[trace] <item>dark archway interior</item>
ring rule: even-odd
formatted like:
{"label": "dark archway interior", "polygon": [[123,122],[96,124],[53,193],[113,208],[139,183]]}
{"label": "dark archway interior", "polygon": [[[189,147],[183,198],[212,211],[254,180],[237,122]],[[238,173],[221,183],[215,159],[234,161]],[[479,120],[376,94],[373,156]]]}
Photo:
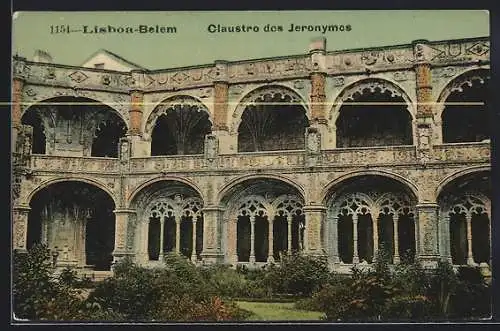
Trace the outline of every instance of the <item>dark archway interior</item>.
{"label": "dark archway interior", "polygon": [[208,113],[197,105],[178,105],[169,109],[157,119],[152,132],[151,151],[151,155],[180,155],[203,154],[204,150],[204,146],[205,136],[211,132],[211,124]]}
{"label": "dark archway interior", "polygon": [[33,128],[32,145],[32,154],[46,154],[46,139],[44,130],[44,126],[40,115],[36,109],[29,108],[22,117],[21,122],[25,125],[29,125]]}
{"label": "dark archway interior", "polygon": [[301,105],[293,104],[289,97],[278,94],[274,95],[266,94],[264,97],[260,98],[256,104],[247,106],[242,115],[241,122],[238,129],[238,152],[248,152],[280,150],[296,150],[305,148],[305,129],[309,124],[305,110]]}
{"label": "dark archway interior", "polygon": [[468,84],[464,83],[461,87],[463,91],[456,91],[452,92],[445,102],[447,103],[442,114],[442,130],[444,143],[477,142],[490,138],[490,122],[487,102],[488,100],[488,94],[489,78],[485,78],[484,82],[479,79],[472,79],[472,87]]}
{"label": "dark archway interior", "polygon": [[118,116],[114,114],[110,114],[108,119],[100,123],[97,128],[94,137],[91,150],[91,156],[96,157],[108,157],[117,158],[118,154],[119,142],[120,138],[124,137],[127,131],[125,123]]}
{"label": "dark archway interior", "polygon": [[399,145],[410,145],[413,143],[412,130],[412,119],[403,98],[398,96],[392,96],[390,91],[381,92],[380,88],[376,88],[372,93],[368,88],[363,90],[362,95],[356,95],[353,100],[345,103],[341,106],[339,116],[336,122],[336,131],[337,147],[341,148],[350,147],[388,146]]}
{"label": "dark archway interior", "polygon": [[[28,234],[27,245],[29,250],[35,243],[45,242],[51,249],[57,246],[60,250],[64,244],[77,248],[76,242],[80,240],[83,244],[78,252],[74,252],[76,260],[84,250],[86,256],[85,261],[78,261],[80,266],[89,265],[93,266],[94,270],[110,270],[113,258],[112,254],[114,247],[115,226],[114,203],[107,193],[92,185],[83,182],[70,181],[53,184],[36,193],[30,203],[31,210],[28,216]],[[77,238],[79,234],[75,229],[82,227],[86,230],[80,233],[83,238]],[[73,223],[74,227],[68,226]]]}

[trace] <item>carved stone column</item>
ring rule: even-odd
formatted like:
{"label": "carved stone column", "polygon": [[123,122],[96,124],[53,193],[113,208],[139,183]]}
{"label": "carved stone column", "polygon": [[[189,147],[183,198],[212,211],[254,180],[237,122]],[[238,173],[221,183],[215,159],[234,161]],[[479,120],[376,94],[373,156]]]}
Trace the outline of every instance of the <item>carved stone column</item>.
{"label": "carved stone column", "polygon": [[435,267],[439,258],[438,243],[438,205],[434,203],[426,203],[416,205],[417,217],[417,230],[418,234],[417,251],[417,258],[421,261],[424,266]]}
{"label": "carved stone column", "polygon": [[379,215],[376,218],[372,216],[373,228],[372,238],[373,240],[373,259],[374,263],[377,260],[379,247],[379,237],[378,228],[379,224],[378,224],[380,216],[380,215],[377,210],[377,212],[372,215]]}
{"label": "carved stone column", "polygon": [[439,226],[440,248],[440,252],[442,260],[452,263],[451,253],[450,236],[450,219],[449,215],[441,215],[440,220]]}
{"label": "carved stone column", "polygon": [[129,140],[131,145],[130,148],[130,156],[150,156],[150,146],[151,140],[143,140],[142,123],[143,119],[144,103],[144,95],[142,91],[136,90],[131,90],[130,93],[129,124],[129,128],[127,134]]}
{"label": "carved stone column", "polygon": [[115,239],[113,255],[113,263],[117,262],[124,257],[129,253],[127,247],[127,235],[129,223],[129,217],[137,211],[129,209],[114,209],[115,217]]}
{"label": "carved stone column", "polygon": [[336,264],[340,263],[339,251],[338,234],[338,217],[333,215],[329,215],[328,218],[328,222],[330,226],[331,232],[331,233],[327,240],[331,242],[332,252],[332,262]]}
{"label": "carved stone column", "polygon": [[311,126],[318,130],[322,139],[321,146],[325,146],[328,135],[326,96],[326,66],[325,62],[326,54],[326,38],[320,37],[322,38],[314,39],[311,43],[309,49],[312,65],[312,71],[310,76],[311,86],[310,102],[311,116]]}
{"label": "carved stone column", "polygon": [[221,243],[220,243],[222,216],[223,209],[216,207],[212,206],[203,208],[203,250],[201,254],[201,257],[204,263],[214,263],[223,262],[224,256],[221,250]]}
{"label": "carved stone column", "polygon": [[305,253],[309,255],[322,256],[326,256],[322,238],[322,227],[324,227],[324,220],[326,216],[326,208],[322,206],[312,205],[304,206],[303,210],[305,215],[305,232],[304,239]]}
{"label": "carved stone column", "polygon": [[255,217],[256,216],[252,215],[250,217],[250,225],[251,223],[250,232],[250,245],[251,243],[249,262],[251,263],[255,263],[256,259],[255,258]]}
{"label": "carved stone column", "polygon": [[274,236],[273,230],[274,226],[274,215],[270,214],[268,217],[268,253],[267,262],[270,263],[274,263],[274,249],[273,245],[274,241],[273,234]]}
{"label": "carved stone column", "polygon": [[[176,228],[175,237],[175,252],[178,254],[180,254],[180,247],[181,229],[181,222],[182,220],[180,216],[176,216],[175,219]],[[163,232],[161,233],[163,234]],[[161,236],[163,237],[163,235]]]}
{"label": "carved stone column", "polygon": [[192,249],[191,260],[192,262],[196,262],[197,260],[196,247],[197,229],[197,221],[196,216],[193,216],[192,225]]}
{"label": "carved stone column", "polygon": [[395,214],[393,217],[393,232],[394,250],[393,263],[396,264],[400,263],[399,246],[399,214]]}
{"label": "carved stone column", "polygon": [[291,215],[287,215],[287,248],[288,254],[291,254],[292,250],[292,217]]}
{"label": "carved stone column", "polygon": [[417,156],[421,163],[425,163],[431,158],[433,141],[432,142],[434,121],[433,116],[432,83],[429,47],[426,45],[427,41],[419,40],[414,42],[414,53],[415,63],[414,68],[416,75],[416,87],[417,105],[416,124],[417,134],[416,132],[417,140],[415,143],[417,146]]}
{"label": "carved stone column", "polygon": [[472,266],[476,265],[474,259],[472,249],[472,233],[471,218],[471,214],[467,212],[466,217],[467,247],[467,265]]}
{"label": "carved stone column", "polygon": [[218,61],[215,61],[216,70],[218,74],[216,80],[214,80],[214,101],[213,107],[214,121],[212,131],[218,138],[218,149],[221,154],[230,154],[235,151],[230,151],[229,147],[231,143],[229,141],[231,138],[229,134],[228,119],[229,103],[229,87],[227,73],[228,70],[226,61]]}
{"label": "carved stone column", "polygon": [[24,80],[19,77],[14,77],[12,84],[12,99],[11,112],[12,130],[12,134],[11,149],[12,151],[16,150],[17,138],[20,132],[21,128],[21,121],[22,107],[21,109],[22,101],[22,92],[24,84]]}
{"label": "carved stone column", "polygon": [[357,264],[359,263],[358,244],[358,216],[359,215],[355,214],[352,216],[353,228],[353,258],[352,262],[353,264]]}
{"label": "carved stone column", "polygon": [[12,232],[13,245],[13,249],[20,252],[26,252],[27,246],[27,242],[28,218],[28,214],[31,209],[29,206],[20,205],[18,206],[14,206],[12,212],[13,227]]}

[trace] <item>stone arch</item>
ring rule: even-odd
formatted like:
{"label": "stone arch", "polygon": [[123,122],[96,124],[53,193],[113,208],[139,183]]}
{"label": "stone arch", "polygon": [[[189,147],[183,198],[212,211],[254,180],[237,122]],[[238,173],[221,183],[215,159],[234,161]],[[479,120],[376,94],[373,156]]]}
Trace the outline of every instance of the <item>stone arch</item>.
{"label": "stone arch", "polygon": [[113,258],[113,253],[115,246],[115,211],[117,207],[112,195],[101,187],[86,181],[70,179],[50,181],[49,185],[44,185],[31,195],[29,206],[27,239],[28,249],[32,243],[40,242],[45,243],[57,255],[56,265],[83,268],[91,268],[95,270],[110,270]]}
{"label": "stone arch", "polygon": [[126,200],[127,207],[130,207],[136,196],[146,188],[151,185],[157,182],[166,181],[178,182],[183,184],[189,187],[195,191],[201,198],[204,202],[206,200],[202,192],[196,183],[189,179],[180,177],[172,176],[160,176],[147,180],[136,187],[134,189],[129,195]]}
{"label": "stone arch", "polygon": [[416,185],[408,179],[398,174],[384,170],[360,170],[347,173],[333,180],[326,185],[321,192],[321,200],[325,205],[329,198],[329,193],[332,189],[340,184],[346,180],[357,177],[371,175],[384,177],[395,180],[401,184],[410,191],[416,200],[418,197],[418,189]]}
{"label": "stone arch", "polygon": [[323,203],[327,206],[327,215],[326,234],[328,245],[328,256],[336,263],[356,264],[361,263],[373,263],[382,247],[390,254],[389,260],[394,263],[399,263],[402,256],[411,260],[415,258],[416,250],[417,234],[415,206],[418,200],[418,195],[410,185],[396,176],[385,173],[360,171],[353,174],[347,174],[331,182],[325,190],[326,194],[323,199]]}
{"label": "stone arch", "polygon": [[163,177],[150,180],[136,188],[129,198],[129,208],[136,211],[133,220],[129,220],[131,227],[130,233],[137,259],[140,263],[149,264],[155,261],[161,261],[167,252],[174,252],[182,254],[194,262],[200,259],[202,250],[204,233],[203,228],[203,215],[204,201],[198,188],[188,180],[171,177]]}
{"label": "stone arch", "polygon": [[[114,108],[100,101],[85,96],[66,96],[62,95],[38,101],[26,108],[21,121],[28,117],[33,112],[37,114],[40,119],[46,148],[44,153],[53,154],[60,148],[64,148],[70,155],[79,156],[118,157],[118,140],[124,136],[128,129],[128,123],[121,113]],[[25,123],[31,125],[32,123]]]}
{"label": "stone arch", "polygon": [[119,206],[119,201],[116,196],[114,192],[109,189],[105,184],[98,181],[92,178],[78,177],[73,177],[71,178],[60,178],[50,179],[45,181],[41,183],[34,189],[26,195],[25,204],[29,204],[29,203],[35,194],[50,185],[60,182],[65,182],[72,181],[81,182],[93,185],[107,193],[111,198],[116,206]]}
{"label": "stone arch", "polygon": [[262,85],[257,87],[240,97],[236,102],[236,106],[232,113],[229,126],[231,134],[236,134],[241,121],[242,116],[247,106],[256,103],[258,99],[262,98],[264,95],[269,94],[272,96],[281,95],[283,99],[287,96],[291,102],[300,104],[305,110],[308,120],[310,116],[310,110],[307,102],[303,98],[300,93],[291,87],[280,84],[270,84],[268,85]]}
{"label": "stone arch", "polygon": [[437,186],[434,195],[435,199],[436,199],[440,196],[443,191],[449,184],[462,177],[467,175],[472,174],[483,172],[490,172],[491,170],[491,166],[473,166],[475,167],[471,167],[464,169],[460,170],[449,175],[442,179]]}
{"label": "stone arch", "polygon": [[489,92],[488,88],[490,77],[490,73],[489,69],[481,68],[477,69],[468,70],[450,79],[442,90],[438,96],[435,113],[435,122],[440,124],[439,135],[444,143],[467,142],[476,142],[481,141],[490,137],[489,123],[488,98]]}
{"label": "stone arch", "polygon": [[152,132],[155,125],[158,119],[162,115],[167,114],[169,110],[173,109],[175,106],[179,105],[183,106],[185,105],[189,106],[198,107],[197,110],[205,112],[208,116],[210,123],[213,123],[212,115],[210,113],[208,106],[199,98],[191,95],[183,94],[178,95],[170,96],[154,105],[153,110],[149,113],[147,118],[143,125],[143,131],[146,139],[151,139]]}
{"label": "stone arch", "polygon": [[94,95],[89,96],[81,95],[77,95],[67,92],[69,93],[54,93],[54,95],[44,95],[44,98],[40,100],[36,100],[28,104],[24,104],[22,110],[21,117],[31,108],[45,105],[54,106],[58,105],[52,100],[61,98],[66,99],[77,99],[84,100],[88,100],[84,105],[92,106],[93,105],[103,105],[107,107],[112,113],[116,115],[124,122],[128,130],[128,119],[119,111],[114,107],[116,103],[107,101],[109,99],[99,98]]}
{"label": "stone arch", "polygon": [[364,89],[369,89],[372,93],[378,88],[383,92],[387,91],[391,93],[392,96],[398,96],[402,98],[407,105],[407,110],[414,121],[416,113],[414,103],[401,85],[394,81],[384,78],[363,78],[346,85],[333,101],[333,106],[330,110],[329,119],[330,126],[334,125],[340,113],[340,109],[344,101],[352,101],[356,95],[362,95]]}
{"label": "stone arch", "polygon": [[227,196],[229,191],[236,186],[241,183],[249,180],[256,179],[274,179],[286,183],[298,191],[305,200],[306,194],[304,188],[299,184],[287,177],[282,175],[270,174],[251,174],[249,175],[245,175],[234,179],[229,182],[222,187],[219,192],[217,197],[216,204],[221,204],[223,199]]}

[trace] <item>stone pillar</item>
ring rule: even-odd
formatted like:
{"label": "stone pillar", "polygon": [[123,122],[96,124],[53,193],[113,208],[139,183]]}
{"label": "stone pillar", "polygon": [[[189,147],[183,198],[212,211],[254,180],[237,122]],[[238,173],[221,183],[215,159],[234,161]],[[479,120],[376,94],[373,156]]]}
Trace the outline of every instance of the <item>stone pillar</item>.
{"label": "stone pillar", "polygon": [[129,216],[135,213],[135,210],[127,209],[114,209],[115,217],[115,241],[113,255],[115,263],[124,257],[128,254],[127,243],[127,236],[129,220]]}
{"label": "stone pillar", "polygon": [[250,231],[250,245],[251,243],[249,262],[251,263],[255,263],[256,259],[255,261],[255,217],[256,216],[252,215],[250,217],[250,222],[251,226]]}
{"label": "stone pillar", "polygon": [[227,61],[216,60],[215,64],[218,76],[214,82],[213,126],[212,131],[218,138],[218,149],[221,154],[230,154],[235,152],[229,149],[231,138],[229,134],[228,119],[228,111],[229,87],[227,73]]}
{"label": "stone pillar", "polygon": [[221,251],[221,245],[220,241],[221,231],[222,209],[219,207],[204,207],[203,210],[203,250],[201,254],[202,260],[206,263],[215,263],[222,262],[224,257],[223,253]]}
{"label": "stone pillar", "polygon": [[144,95],[142,91],[136,90],[131,90],[130,93],[129,124],[129,128],[127,134],[129,140],[131,145],[130,148],[130,155],[139,157],[140,156],[150,156],[150,140],[146,141],[142,139],[143,135],[142,128],[143,113],[144,105]]}
{"label": "stone pillar", "polygon": [[28,218],[28,214],[31,209],[29,206],[20,205],[18,206],[14,206],[12,212],[13,227],[12,229],[13,249],[17,251],[22,253],[26,252],[27,248],[27,244]]}
{"label": "stone pillar", "polygon": [[449,215],[442,215],[440,219],[439,227],[440,245],[441,250],[440,252],[442,260],[452,263],[451,253],[450,240],[450,219]]}
{"label": "stone pillar", "polygon": [[268,253],[267,262],[270,263],[274,263],[274,257],[273,236],[274,235],[273,231],[274,219],[274,215],[269,214],[268,219]]}
{"label": "stone pillar", "polygon": [[164,249],[163,251],[164,245],[164,233],[165,221],[165,217],[160,217],[160,234],[159,255],[159,259],[160,261],[163,260],[164,254]]}
{"label": "stone pillar", "polygon": [[191,260],[192,262],[196,262],[197,261],[196,246],[197,226],[197,217],[195,216],[193,216],[192,225],[192,249]]}
{"label": "stone pillar", "polygon": [[324,220],[326,216],[326,208],[322,206],[312,205],[304,206],[303,210],[305,215],[306,224],[305,229],[304,241],[305,251],[307,255],[325,256],[326,254],[325,250],[323,246],[322,235],[322,228],[324,225]]}
{"label": "stone pillar", "polygon": [[291,215],[287,215],[287,248],[288,254],[291,254],[292,250],[292,217]]}
{"label": "stone pillar", "polygon": [[175,252],[178,254],[180,254],[180,246],[181,228],[181,222],[182,220],[180,216],[176,216],[175,219],[176,228],[175,245]]}
{"label": "stone pillar", "polygon": [[326,146],[328,135],[327,115],[326,96],[325,88],[326,82],[326,38],[322,37],[321,38],[313,39],[310,44],[309,49],[312,65],[312,69],[310,77],[311,85],[310,103],[311,117],[311,127],[315,128],[320,132],[322,149]]}
{"label": "stone pillar", "polygon": [[434,203],[426,203],[416,205],[417,217],[417,229],[418,233],[417,252],[417,258],[422,262],[423,266],[435,267],[439,258],[438,243],[438,217],[437,219],[438,211],[438,205]]}
{"label": "stone pillar", "polygon": [[358,264],[359,263],[358,246],[358,216],[359,215],[355,214],[352,216],[353,228],[353,259],[352,263],[354,264]]}
{"label": "stone pillar", "polygon": [[22,103],[22,92],[24,84],[24,80],[19,77],[14,77],[12,84],[12,100],[11,111],[12,131],[11,150],[14,151],[16,150],[17,138],[20,133],[21,129]]}
{"label": "stone pillar", "polygon": [[336,216],[330,215],[328,219],[328,224],[329,222],[331,230],[331,234],[327,240],[331,240],[332,246],[332,262],[336,264],[340,263],[339,251],[338,246],[338,217]]}
{"label": "stone pillar", "polygon": [[468,249],[467,254],[467,264],[470,266],[474,266],[476,265],[474,259],[472,249],[472,235],[471,218],[471,214],[467,212],[466,217],[466,221],[467,241],[467,245]]}
{"label": "stone pillar", "polygon": [[[376,261],[378,256],[379,245],[378,226],[380,215],[377,211],[375,214],[374,212],[372,216],[373,226],[373,231],[372,235],[373,241],[373,261]],[[378,217],[373,217],[374,215],[378,215]]]}
{"label": "stone pillar", "polygon": [[395,214],[393,217],[393,226],[394,250],[393,263],[396,264],[400,263],[399,246],[399,214]]}
{"label": "stone pillar", "polygon": [[425,163],[431,158],[433,141],[432,143],[434,121],[433,114],[432,83],[429,47],[426,45],[427,41],[423,40],[418,40],[413,42],[414,46],[414,51],[415,63],[414,68],[416,75],[416,89],[417,103],[416,126],[417,131],[416,134],[417,140],[415,143],[417,147],[417,156],[421,163]]}

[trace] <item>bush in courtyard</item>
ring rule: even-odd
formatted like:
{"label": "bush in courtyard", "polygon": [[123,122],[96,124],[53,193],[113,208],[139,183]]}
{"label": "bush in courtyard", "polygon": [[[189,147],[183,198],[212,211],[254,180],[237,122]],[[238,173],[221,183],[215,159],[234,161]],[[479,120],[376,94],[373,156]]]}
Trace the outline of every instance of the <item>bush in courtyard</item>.
{"label": "bush in courtyard", "polygon": [[308,256],[296,253],[288,256],[284,255],[279,266],[271,266],[265,275],[264,282],[274,293],[287,294],[291,294],[301,296],[309,296],[327,282],[329,275],[328,265],[326,259],[322,257],[316,257]]}
{"label": "bush in courtyard", "polygon": [[457,274],[457,284],[456,291],[451,296],[451,309],[453,312],[453,316],[457,318],[486,318],[491,316],[491,288],[481,273],[479,267],[459,267]]}

